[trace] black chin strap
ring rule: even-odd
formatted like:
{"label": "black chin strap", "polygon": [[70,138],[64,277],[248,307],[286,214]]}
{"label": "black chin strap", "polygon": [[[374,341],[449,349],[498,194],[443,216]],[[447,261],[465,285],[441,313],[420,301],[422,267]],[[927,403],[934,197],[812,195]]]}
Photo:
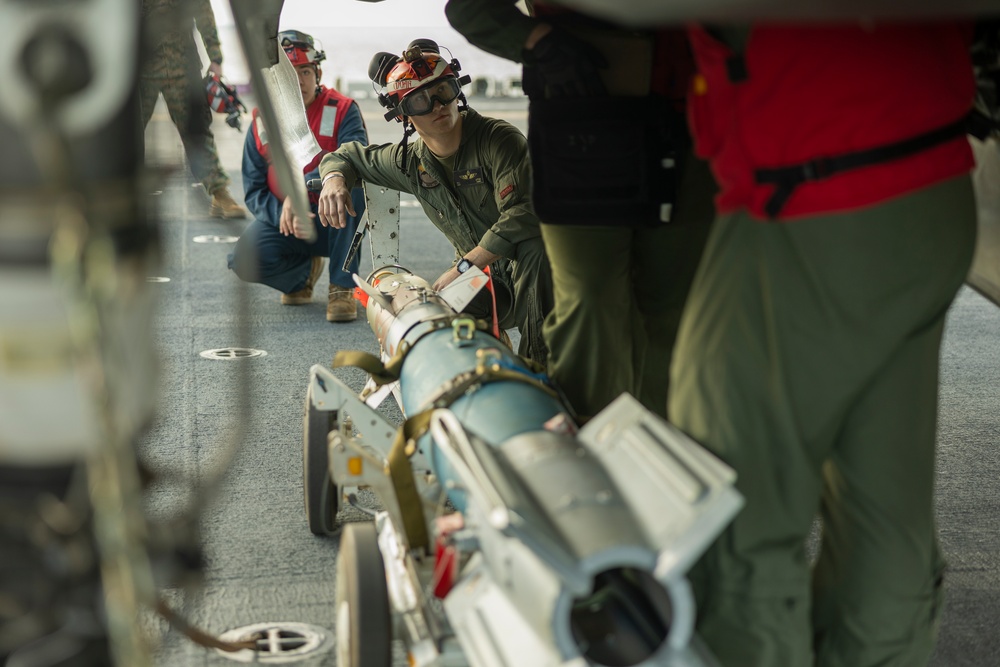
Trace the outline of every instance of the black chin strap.
{"label": "black chin strap", "polygon": [[404,174],[407,172],[407,147],[409,137],[415,132],[415,128],[409,118],[403,115],[403,124],[404,132],[403,137],[399,145],[402,151],[401,170]]}

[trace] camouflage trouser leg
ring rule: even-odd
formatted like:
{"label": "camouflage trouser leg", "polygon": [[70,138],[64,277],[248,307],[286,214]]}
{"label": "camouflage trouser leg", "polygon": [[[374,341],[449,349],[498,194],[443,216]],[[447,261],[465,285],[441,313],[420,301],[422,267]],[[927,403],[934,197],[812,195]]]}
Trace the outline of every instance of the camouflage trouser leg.
{"label": "camouflage trouser leg", "polygon": [[[735,469],[746,506],[691,572],[699,604],[698,631],[725,667],[911,667],[927,663],[932,649],[939,606],[942,565],[933,518],[933,481],[939,348],[945,314],[970,265],[975,237],[975,206],[968,177],[960,177],[864,210],[775,224],[757,220],[739,211],[717,219],[690,295],[674,353],[669,417]],[[804,543],[818,511],[825,523],[819,561],[811,572]]]}
{"label": "camouflage trouser leg", "polygon": [[144,125],[148,122],[156,102],[156,94],[162,93],[172,121],[177,128],[181,138],[192,174],[201,182],[210,194],[228,186],[230,181],[220,162],[211,128],[211,114],[200,86],[189,80],[190,77],[152,78],[143,77],[140,85],[141,103]]}
{"label": "camouflage trouser leg", "polygon": [[142,128],[145,129],[150,120],[160,93],[161,80],[142,77],[140,80],[139,87],[139,104]]}

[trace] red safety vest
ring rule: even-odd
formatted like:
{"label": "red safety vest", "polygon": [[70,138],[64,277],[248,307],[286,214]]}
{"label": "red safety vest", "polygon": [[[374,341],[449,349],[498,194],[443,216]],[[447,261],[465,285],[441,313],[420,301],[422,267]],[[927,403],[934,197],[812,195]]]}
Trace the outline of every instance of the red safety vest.
{"label": "red safety vest", "polygon": [[870,152],[953,126],[970,112],[976,90],[969,55],[971,25],[955,23],[914,24],[754,26],[742,54],[737,54],[701,26],[690,27],[689,33],[698,71],[688,98],[688,112],[698,154],[709,159],[720,188],[716,206],[721,212],[744,208],[758,216],[784,219],[865,207],[936,183],[968,171],[975,163],[964,132],[944,132],[945,138],[902,157],[867,164],[798,184],[774,216],[767,213],[777,186],[761,180],[760,174],[824,158]]}
{"label": "red safety vest", "polygon": [[[303,174],[307,174],[316,168],[324,155],[339,148],[339,128],[350,107],[355,104],[354,100],[333,89],[321,85],[316,98],[306,110],[307,122],[322,151],[303,169]],[[267,135],[260,120],[258,109],[255,108],[252,113],[253,121],[252,128],[257,149],[269,164],[267,180],[270,191],[280,200],[284,200],[284,196],[279,186],[276,173],[270,159]],[[318,193],[309,193],[310,199],[315,204],[318,200]]]}

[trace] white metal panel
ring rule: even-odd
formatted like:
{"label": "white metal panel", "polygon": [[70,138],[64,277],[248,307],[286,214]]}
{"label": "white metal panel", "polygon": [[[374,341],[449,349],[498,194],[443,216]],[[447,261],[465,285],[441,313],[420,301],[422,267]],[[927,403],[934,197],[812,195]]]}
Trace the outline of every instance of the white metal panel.
{"label": "white metal panel", "polygon": [[399,263],[400,195],[398,191],[365,183],[366,212],[369,240],[371,251],[373,269]]}

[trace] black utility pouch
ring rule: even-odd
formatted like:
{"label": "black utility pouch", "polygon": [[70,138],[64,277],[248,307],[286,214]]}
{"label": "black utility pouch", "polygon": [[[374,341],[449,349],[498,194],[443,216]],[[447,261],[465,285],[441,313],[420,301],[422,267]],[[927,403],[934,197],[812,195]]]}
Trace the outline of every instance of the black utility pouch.
{"label": "black utility pouch", "polygon": [[654,227],[670,221],[676,195],[678,178],[689,141],[683,116],[662,99],[655,97],[578,97],[531,101],[529,106],[528,143],[532,164],[532,200],[535,211],[544,223],[632,227]]}

